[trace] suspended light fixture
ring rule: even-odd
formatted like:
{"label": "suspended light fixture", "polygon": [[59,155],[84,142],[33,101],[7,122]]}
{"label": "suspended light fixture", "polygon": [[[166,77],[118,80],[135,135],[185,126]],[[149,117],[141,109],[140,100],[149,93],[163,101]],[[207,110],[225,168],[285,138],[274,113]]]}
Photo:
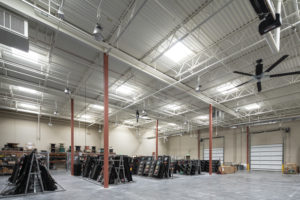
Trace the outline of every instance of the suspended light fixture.
{"label": "suspended light fixture", "polygon": [[197,92],[199,92],[202,86],[200,84],[200,76],[198,76],[197,80],[197,84],[195,90]]}
{"label": "suspended light fixture", "polygon": [[102,126],[100,124],[99,127],[98,132],[101,133],[102,131]]}
{"label": "suspended light fixture", "polygon": [[71,93],[70,89],[67,87],[64,89],[64,93],[70,95]]}
{"label": "suspended light fixture", "polygon": [[59,18],[62,19],[64,19],[64,15],[63,8],[64,0],[62,0],[61,3],[61,5],[60,5],[57,13]]}
{"label": "suspended light fixture", "polygon": [[99,41],[103,41],[104,38],[102,34],[103,29],[101,25],[98,23],[97,22],[94,28],[93,33],[93,34],[96,40]]}
{"label": "suspended light fixture", "polygon": [[50,116],[48,126],[51,127],[53,126],[51,119],[51,118]]}
{"label": "suspended light fixture", "polygon": [[103,33],[103,29],[101,25],[100,24],[101,15],[101,11],[100,7],[102,2],[102,0],[100,0],[99,5],[97,9],[97,23],[96,23],[92,33],[97,41],[103,41],[104,38]]}

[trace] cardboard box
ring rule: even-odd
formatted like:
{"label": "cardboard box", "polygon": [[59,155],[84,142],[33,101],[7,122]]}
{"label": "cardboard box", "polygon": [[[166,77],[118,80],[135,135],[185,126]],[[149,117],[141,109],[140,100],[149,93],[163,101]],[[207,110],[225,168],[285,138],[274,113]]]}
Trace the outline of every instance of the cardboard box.
{"label": "cardboard box", "polygon": [[297,174],[298,172],[298,165],[297,167],[296,163],[287,163],[286,165],[285,163],[284,173],[287,174]]}
{"label": "cardboard box", "polygon": [[236,172],[236,167],[232,166],[220,166],[219,169],[220,173],[223,174],[232,174]]}

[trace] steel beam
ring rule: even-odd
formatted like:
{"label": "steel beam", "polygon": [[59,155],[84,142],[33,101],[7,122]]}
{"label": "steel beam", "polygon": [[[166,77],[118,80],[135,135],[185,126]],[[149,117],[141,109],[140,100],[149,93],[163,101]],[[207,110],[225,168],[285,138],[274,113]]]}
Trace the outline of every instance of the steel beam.
{"label": "steel beam", "polygon": [[74,175],[74,100],[75,99],[71,98],[71,174]]}
{"label": "steel beam", "polygon": [[210,103],[209,110],[209,175],[212,175],[212,135],[213,131],[212,124],[212,106]]}
{"label": "steel beam", "polygon": [[108,188],[109,184],[109,120],[108,115],[109,111],[108,96],[109,95],[108,90],[108,86],[109,82],[108,80],[109,76],[108,71],[108,56],[105,52],[104,55],[104,98],[104,170],[104,188]]}
{"label": "steel beam", "polygon": [[[139,70],[169,85],[159,91],[174,87],[185,92],[190,95],[208,104],[212,104],[216,108],[236,117],[240,115],[233,110],[217,102],[212,99],[201,93],[198,93],[188,86],[182,83],[183,80],[177,80],[153,68],[153,67],[138,60],[132,56],[104,42],[97,42],[91,34],[83,31],[72,25],[50,14],[25,0],[21,1],[10,1],[0,0],[1,4],[15,11],[28,17],[38,21],[69,36],[94,48],[99,51],[105,52],[110,49],[110,55],[125,63],[126,63]],[[143,100],[137,100],[135,104],[141,101]]]}
{"label": "steel beam", "polygon": [[198,160],[200,160],[200,139],[201,141],[200,134],[200,130],[198,130],[198,137],[197,141],[198,149]]}
{"label": "steel beam", "polygon": [[246,149],[247,163],[247,171],[251,170],[250,169],[249,160],[249,126],[247,126],[247,137],[246,135],[247,140],[247,144],[245,145],[247,145]]}
{"label": "steel beam", "polygon": [[158,120],[156,120],[156,151],[155,155],[156,157],[156,161],[158,158]]}

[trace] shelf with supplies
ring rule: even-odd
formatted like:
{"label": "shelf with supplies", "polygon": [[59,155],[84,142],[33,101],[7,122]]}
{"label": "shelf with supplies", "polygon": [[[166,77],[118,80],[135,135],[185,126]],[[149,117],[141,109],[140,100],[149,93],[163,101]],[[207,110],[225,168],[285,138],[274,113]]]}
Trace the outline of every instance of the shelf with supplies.
{"label": "shelf with supplies", "polygon": [[28,153],[30,151],[24,151],[6,150],[2,150],[4,151],[0,151],[0,175],[11,175],[13,171],[14,166],[16,163],[23,155]]}
{"label": "shelf with supplies", "polygon": [[62,164],[65,168],[66,166],[67,153],[63,152],[52,152],[50,153],[49,154],[49,166],[50,168],[48,169],[56,169],[58,166],[59,165],[61,166]]}

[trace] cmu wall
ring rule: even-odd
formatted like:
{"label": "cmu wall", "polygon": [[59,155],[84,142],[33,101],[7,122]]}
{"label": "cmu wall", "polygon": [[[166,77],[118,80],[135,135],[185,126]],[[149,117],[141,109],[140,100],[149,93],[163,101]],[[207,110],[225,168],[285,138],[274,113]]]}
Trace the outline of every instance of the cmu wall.
{"label": "cmu wall", "polygon": [[[64,143],[66,148],[70,145],[70,128],[69,123],[56,123],[54,120],[52,128],[48,126],[48,121],[41,121],[40,126],[41,139],[38,141],[38,127],[37,118],[18,117],[17,115],[7,115],[0,113],[0,145],[1,149],[7,142],[13,142],[20,143],[20,146],[24,146],[28,142],[33,142],[39,150],[49,150],[49,143]],[[122,126],[110,126],[110,146],[114,149],[116,153],[130,155],[151,155],[155,150],[155,139],[146,139],[155,135],[154,130],[141,130],[139,134],[133,129]],[[214,129],[214,136],[225,136],[225,162],[242,163],[246,163],[246,128],[229,129],[224,129],[218,128],[218,130]],[[180,136],[169,137],[165,144],[162,139],[159,139],[159,155],[167,154],[175,158],[183,158],[188,154],[195,159],[198,157],[197,132],[191,132],[193,133]],[[285,148],[284,153],[286,163],[290,162],[300,164],[300,120],[281,124],[282,127],[289,127],[291,132],[285,135]],[[97,128],[91,128],[86,130],[82,124],[80,129],[77,121],[75,124],[75,145],[85,146],[85,144],[89,146],[96,146],[98,149],[103,147],[103,133],[99,133]],[[250,142],[254,145],[265,144],[272,144],[282,142],[282,132],[278,132],[265,133],[257,135],[253,135]],[[279,124],[256,126],[250,127],[250,131],[255,131],[279,128]],[[200,145],[200,159],[203,159],[203,149],[208,147],[208,140],[204,140]],[[213,147],[223,147],[223,139],[213,139]],[[201,138],[208,138],[208,130],[201,130]]]}
{"label": "cmu wall", "polygon": [[[287,134],[283,134],[281,131],[252,135],[250,142],[252,145],[271,144],[275,144],[282,143],[284,135],[285,139],[285,147],[284,151],[285,163],[296,163],[300,166],[300,121],[295,121],[279,124],[268,125],[258,126],[254,126],[250,127],[250,132],[267,130],[270,129],[275,129],[280,127],[289,127],[291,130],[291,132]],[[225,136],[225,155],[224,160],[225,162],[242,163],[246,164],[246,140],[247,142],[246,134],[246,130],[244,126],[243,128],[231,129],[224,129],[218,128],[217,132],[217,136]],[[190,154],[192,158],[197,159],[198,155],[197,136],[196,131],[191,134],[186,134],[188,135],[169,137],[167,144],[168,154],[174,157],[180,158],[184,158],[185,155]],[[204,140],[204,141],[200,143],[200,159],[203,159],[203,149],[208,147],[208,140]],[[223,139],[213,139],[213,147],[223,147]],[[208,130],[201,130],[200,138],[208,138]],[[213,136],[216,136],[216,129],[214,129]]]}
{"label": "cmu wall", "polygon": [[[18,145],[24,147],[26,143],[33,142],[38,150],[49,150],[50,146],[50,143],[60,143],[64,143],[67,149],[70,145],[70,127],[69,123],[56,123],[54,120],[52,128],[48,126],[48,121],[42,121],[40,124],[40,141],[38,138],[38,125],[37,118],[30,118],[19,116],[6,115],[0,114],[0,148],[4,147],[7,142],[18,143],[20,144]],[[123,126],[116,127],[112,126],[109,131],[110,137],[110,145],[116,153],[127,155],[151,155],[155,150],[155,139],[147,139],[145,137],[154,136],[154,130],[141,131],[141,134],[136,134],[135,129],[131,129]],[[81,127],[79,127],[79,122],[75,122],[74,135],[74,139],[75,145],[85,146],[96,146],[98,150],[103,147],[103,133],[99,133],[97,128],[93,128],[85,129],[81,122]],[[167,152],[166,145],[159,139],[159,154],[166,154]]]}
{"label": "cmu wall", "polygon": [[[118,152],[128,155],[152,155],[152,152],[154,152],[156,147],[155,143],[155,139],[147,139],[147,137],[149,137],[154,136],[155,132],[154,130],[142,131],[140,129],[140,133],[137,133],[135,129],[128,128],[123,126],[119,126],[115,127],[111,127],[110,130],[110,136],[109,141],[110,139],[110,146]],[[158,147],[159,149],[159,155],[167,154],[167,151],[166,146],[163,142],[163,140],[159,139]]]}
{"label": "cmu wall", "polygon": [[[39,140],[38,127],[38,122],[34,120],[30,119],[31,120],[16,118],[12,118],[0,116],[0,147],[2,148],[6,143],[10,142],[15,143],[19,143],[19,146],[24,147],[26,143],[30,142],[34,143],[38,150],[50,150],[50,143],[56,143],[58,147],[58,143],[64,143],[67,149],[70,145],[70,125],[62,123],[57,123],[53,122],[53,126],[51,127],[48,126],[48,122],[40,122],[40,138]],[[97,129],[87,129],[76,127],[74,129],[74,141],[75,145],[79,145],[83,147],[86,143],[87,146],[95,146],[100,147],[100,135]]]}

